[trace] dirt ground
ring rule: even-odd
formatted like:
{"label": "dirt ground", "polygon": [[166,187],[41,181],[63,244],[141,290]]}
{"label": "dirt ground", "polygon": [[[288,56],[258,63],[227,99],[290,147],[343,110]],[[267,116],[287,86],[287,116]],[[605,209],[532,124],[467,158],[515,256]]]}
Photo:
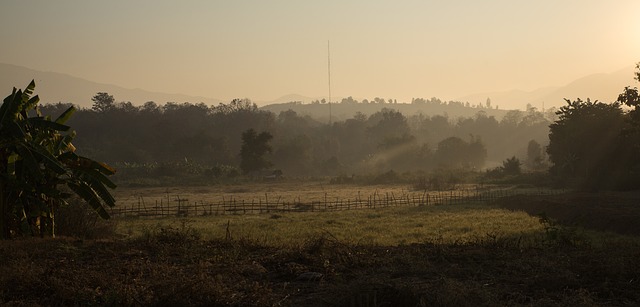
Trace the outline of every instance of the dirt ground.
{"label": "dirt ground", "polygon": [[609,192],[593,193],[575,192],[561,195],[545,196],[517,196],[509,197],[499,200],[498,204],[502,207],[514,210],[522,210],[534,216],[545,215],[559,223],[569,226],[578,226],[593,230],[614,232],[618,234],[640,236],[640,192]]}
{"label": "dirt ground", "polygon": [[[538,245],[523,247],[517,238],[481,241],[471,244],[418,244],[391,246],[348,245],[326,234],[311,238],[299,247],[281,248],[244,241],[221,240],[201,241],[189,231],[165,229],[140,239],[80,240],[71,238],[14,240],[0,242],[0,305],[13,306],[85,305],[148,306],[497,306],[637,306],[640,302],[640,245],[617,243],[597,248],[583,242],[543,239]],[[504,199],[498,205],[535,214],[542,213],[565,224],[637,235],[639,227],[631,223],[638,220],[637,196],[633,194],[577,194]]]}

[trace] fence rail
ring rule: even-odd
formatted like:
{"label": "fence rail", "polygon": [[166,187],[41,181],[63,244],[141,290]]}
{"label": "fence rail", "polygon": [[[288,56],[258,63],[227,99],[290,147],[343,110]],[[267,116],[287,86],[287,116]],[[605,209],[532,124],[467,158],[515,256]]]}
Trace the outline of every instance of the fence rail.
{"label": "fence rail", "polygon": [[425,192],[421,194],[409,194],[396,196],[392,193],[375,193],[365,198],[359,196],[353,199],[326,199],[319,201],[303,202],[299,201],[285,201],[280,198],[274,201],[265,195],[264,199],[253,199],[249,200],[232,198],[216,202],[190,201],[177,195],[171,200],[162,198],[149,205],[141,196],[136,204],[117,206],[108,210],[111,216],[145,216],[152,217],[175,216],[219,215],[238,214],[260,214],[271,213],[341,211],[360,209],[370,209],[391,207],[437,205],[453,205],[474,202],[491,202],[504,197],[519,195],[557,195],[565,192],[560,190],[542,190],[488,189],[467,189],[465,190],[439,191]]}

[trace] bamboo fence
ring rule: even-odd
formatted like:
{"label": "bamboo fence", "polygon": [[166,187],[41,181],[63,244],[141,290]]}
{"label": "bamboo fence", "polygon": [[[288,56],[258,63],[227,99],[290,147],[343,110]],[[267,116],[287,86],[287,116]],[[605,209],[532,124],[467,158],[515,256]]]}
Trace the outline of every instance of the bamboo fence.
{"label": "bamboo fence", "polygon": [[504,197],[516,195],[553,195],[565,192],[559,190],[542,190],[526,191],[507,189],[467,189],[463,190],[439,191],[400,195],[396,196],[392,193],[375,193],[366,197],[358,196],[352,199],[331,199],[325,195],[324,200],[305,202],[299,200],[287,201],[279,197],[270,197],[267,193],[263,198],[247,200],[232,197],[215,202],[191,201],[178,195],[172,197],[168,195],[155,200],[151,203],[142,197],[138,197],[137,204],[132,204],[110,208],[109,212],[111,216],[118,217],[134,216],[143,217],[194,216],[241,214],[270,214],[290,212],[316,212],[339,211],[408,206],[453,205],[476,202],[488,203]]}

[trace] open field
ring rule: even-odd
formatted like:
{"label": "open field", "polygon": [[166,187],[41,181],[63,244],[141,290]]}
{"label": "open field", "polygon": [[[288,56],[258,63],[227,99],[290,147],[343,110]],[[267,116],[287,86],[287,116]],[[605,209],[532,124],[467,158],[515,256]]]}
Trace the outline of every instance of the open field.
{"label": "open field", "polygon": [[639,196],[633,193],[592,194],[570,193],[562,195],[511,196],[492,203],[475,203],[326,212],[151,218],[117,218],[116,236],[102,240],[54,239],[31,239],[0,242],[0,260],[7,265],[0,268],[0,304],[30,305],[214,305],[271,306],[452,306],[502,305],[561,306],[606,306],[637,305],[640,300],[640,227],[630,221],[640,218]]}
{"label": "open field", "polygon": [[389,207],[458,204],[469,202],[491,202],[506,196],[523,194],[530,195],[544,195],[565,193],[561,190],[497,185],[480,185],[474,184],[458,185],[456,190],[437,191],[417,190],[407,185],[368,185],[326,184],[319,182],[296,182],[276,181],[267,183],[240,186],[228,185],[190,187],[136,188],[126,187],[117,191],[118,206],[109,210],[111,215],[119,217],[126,216],[142,216],[151,217],[245,214],[328,211],[339,211],[368,208],[385,208]]}
{"label": "open field", "polygon": [[382,245],[395,245],[430,242],[451,244],[481,241],[487,238],[528,237],[543,230],[543,226],[539,223],[538,219],[523,212],[518,212],[497,208],[489,208],[479,205],[460,205],[458,206],[432,206],[357,210],[345,212],[310,212],[275,214],[208,216],[199,217],[158,219],[152,218],[130,218],[119,220],[118,231],[129,236],[140,236],[158,229],[191,227],[198,232],[206,239],[224,239],[229,235],[235,239],[255,241],[271,246],[293,246],[301,244],[310,237],[328,234],[347,244]]}
{"label": "open field", "polygon": [[[312,202],[316,201],[365,198],[374,195],[392,195],[397,198],[422,196],[426,191],[413,189],[409,184],[379,185],[329,184],[322,181],[276,181],[265,183],[226,185],[151,187],[119,187],[113,191],[119,205],[126,206],[135,206],[144,201],[148,207],[161,202],[174,203],[176,198],[185,199],[189,202],[218,202],[224,200],[238,199],[247,200],[268,198],[272,200],[278,199],[288,202]],[[497,185],[458,184],[458,191],[490,190],[500,190],[510,189],[514,187]],[[528,187],[520,187],[521,192],[537,193],[541,191],[557,191],[547,189]]]}
{"label": "open field", "polygon": [[[447,244],[476,242],[491,238],[517,238],[523,243],[544,229],[539,219],[524,212],[513,211],[482,202],[464,202],[465,194],[475,193],[479,187],[464,187],[458,191],[445,191],[443,196],[461,195],[454,206],[440,198],[440,202],[420,203],[397,207],[368,208],[349,211],[293,212],[265,211],[261,214],[194,215],[183,218],[172,216],[168,218],[136,217],[118,218],[118,233],[135,237],[162,229],[172,228],[176,229],[190,227],[207,239],[231,238],[256,241],[273,246],[294,246],[313,236],[328,234],[348,244],[393,245],[430,242]],[[182,191],[181,197],[197,198],[213,201],[217,198],[236,198],[245,200],[265,194],[264,198],[291,199],[304,204],[321,201],[325,198],[345,199],[363,197],[387,198],[391,195],[399,199],[407,196],[425,200],[424,194],[432,194],[433,199],[439,192],[411,191],[400,185],[388,187],[380,186],[324,185],[318,183],[304,184],[299,192],[289,182],[246,187],[240,192],[237,187],[216,187]],[[137,192],[133,190],[121,192],[130,195],[145,196],[150,199],[164,197],[160,189],[146,189]],[[514,187],[483,187],[483,192],[509,190]],[[166,189],[165,193],[179,193],[177,189]],[[521,193],[528,192],[522,189]]]}
{"label": "open field", "polygon": [[367,186],[357,185],[334,185],[319,181],[311,182],[299,182],[278,181],[269,183],[237,185],[221,185],[185,187],[180,186],[170,187],[120,187],[114,191],[114,195],[118,201],[118,205],[127,206],[136,206],[143,201],[149,207],[160,203],[164,205],[176,203],[176,198],[184,199],[188,202],[213,202],[230,201],[234,199],[248,201],[262,199],[280,200],[287,202],[294,202],[301,201],[308,202],[341,199],[365,198],[375,194],[390,194],[400,197],[408,195],[414,196],[423,194],[423,191],[411,191],[407,184],[401,185],[371,185]]}

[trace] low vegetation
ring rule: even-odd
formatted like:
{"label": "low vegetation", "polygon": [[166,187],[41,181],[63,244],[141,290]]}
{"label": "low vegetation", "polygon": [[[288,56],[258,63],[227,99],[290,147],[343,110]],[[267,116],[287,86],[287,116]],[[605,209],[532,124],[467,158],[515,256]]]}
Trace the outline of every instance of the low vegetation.
{"label": "low vegetation", "polygon": [[184,229],[185,225],[197,232],[205,239],[212,239],[229,237],[239,240],[257,242],[262,245],[277,247],[290,247],[302,244],[311,237],[326,234],[348,245],[383,245],[388,246],[418,243],[464,244],[482,241],[488,239],[502,240],[515,238],[520,239],[522,244],[529,244],[536,233],[540,233],[543,229],[537,218],[530,216],[523,212],[513,212],[508,210],[469,204],[452,206],[433,206],[375,209],[365,209],[346,212],[342,211],[323,212],[282,213],[251,215],[197,216],[184,219],[162,219],[128,218],[118,222],[118,232],[127,236],[138,237],[156,233],[163,229]]}
{"label": "low vegetation", "polygon": [[640,228],[625,222],[627,216],[640,218],[636,194],[571,194],[551,196],[515,196],[495,203],[364,210],[344,212],[274,214],[250,216],[217,216],[159,219],[137,218],[117,219],[116,228],[105,229],[108,239],[91,240],[66,237],[55,239],[0,241],[0,258],[5,260],[0,272],[0,303],[26,305],[141,305],[360,306],[392,305],[397,306],[526,305],[543,306],[591,305],[606,306],[632,305],[640,301],[637,284],[640,276]]}

